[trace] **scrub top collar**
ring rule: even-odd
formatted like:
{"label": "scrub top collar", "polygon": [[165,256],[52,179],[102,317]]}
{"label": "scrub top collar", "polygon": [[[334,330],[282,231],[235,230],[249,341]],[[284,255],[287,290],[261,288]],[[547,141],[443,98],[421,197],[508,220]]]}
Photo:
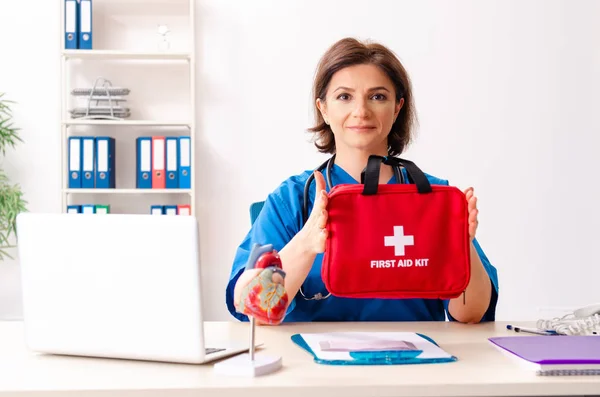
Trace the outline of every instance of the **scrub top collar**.
{"label": "scrub top collar", "polygon": [[[334,186],[340,184],[357,184],[361,183],[356,180],[348,173],[341,167],[335,162],[332,167],[332,172],[331,179]],[[393,174],[391,178],[387,183],[389,184],[396,183],[396,179]],[[404,169],[401,170],[403,173]],[[326,175],[323,176],[326,177]]]}

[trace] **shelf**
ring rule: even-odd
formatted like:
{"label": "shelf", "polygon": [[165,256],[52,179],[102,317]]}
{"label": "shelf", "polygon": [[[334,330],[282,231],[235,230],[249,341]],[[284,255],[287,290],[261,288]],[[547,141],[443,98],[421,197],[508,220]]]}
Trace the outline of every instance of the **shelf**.
{"label": "shelf", "polygon": [[69,120],[64,120],[63,124],[68,126],[71,125],[95,125],[118,126],[157,126],[180,127],[190,127],[190,122],[172,121],[165,121],[143,120],[100,120],[78,119],[71,119]]}
{"label": "shelf", "polygon": [[63,50],[62,54],[67,59],[92,59],[115,60],[187,60],[191,59],[191,54],[188,52],[148,52],[130,51],[108,50]]}
{"label": "shelf", "polygon": [[[60,20],[57,40],[62,44],[56,50],[60,59],[60,110],[58,114],[61,146],[61,179],[59,185],[61,199],[61,211],[66,212],[69,205],[104,202],[127,211],[138,212],[138,204],[145,206],[150,202],[157,205],[178,204],[191,204],[191,215],[195,216],[196,200],[196,186],[193,178],[189,189],[138,189],[134,170],[138,148],[136,138],[142,135],[187,136],[191,141],[184,147],[191,152],[188,164],[193,177],[195,173],[196,99],[196,86],[197,0],[102,0],[92,4],[94,21],[99,16],[103,23],[93,25],[94,37],[89,49],[65,49],[65,1],[60,0],[60,11],[56,15]],[[70,152],[79,157],[80,169],[91,148],[80,145],[78,155],[70,139],[73,135],[90,136],[110,136],[115,138],[115,163],[128,163],[127,167],[115,167],[118,188],[105,189],[89,188],[69,188]],[[73,87],[92,87],[95,76],[105,76],[111,81],[131,81],[118,87],[143,87],[136,98],[136,108],[141,112],[122,119],[111,118],[109,114],[102,118],[72,118],[71,108],[83,106],[88,96],[72,96]],[[167,25],[173,33],[169,34],[170,47],[159,47],[161,39],[158,29],[158,23]],[[174,88],[168,92],[171,96],[161,95],[160,87],[151,87],[158,79],[167,87]],[[100,146],[93,144],[93,151],[100,150]],[[165,166],[167,163],[167,150],[165,141]],[[173,84],[169,83],[170,75],[175,77]],[[152,165],[153,145],[150,149]],[[158,108],[165,114],[155,113]],[[136,85],[129,77],[135,77]]]}
{"label": "shelf", "polygon": [[64,193],[75,194],[141,194],[183,194],[191,194],[191,189],[94,189],[90,189],[76,188],[74,189],[63,189]]}
{"label": "shelf", "polygon": [[174,4],[177,5],[187,5],[189,0],[103,0],[102,3],[105,4],[110,4],[111,6],[116,5],[146,5],[150,4],[170,6]]}

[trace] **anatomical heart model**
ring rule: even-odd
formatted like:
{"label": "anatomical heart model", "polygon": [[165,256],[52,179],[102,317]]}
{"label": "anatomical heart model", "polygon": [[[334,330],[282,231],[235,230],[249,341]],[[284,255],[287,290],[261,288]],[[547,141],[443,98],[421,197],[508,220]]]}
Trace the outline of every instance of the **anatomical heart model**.
{"label": "anatomical heart model", "polygon": [[282,322],[285,316],[288,302],[288,296],[284,287],[285,273],[282,269],[281,260],[276,250],[273,250],[272,245],[262,245],[256,244],[252,247],[246,267],[246,270],[253,269],[263,269],[241,290],[241,297],[238,302],[237,311],[257,320],[262,323],[274,325]]}

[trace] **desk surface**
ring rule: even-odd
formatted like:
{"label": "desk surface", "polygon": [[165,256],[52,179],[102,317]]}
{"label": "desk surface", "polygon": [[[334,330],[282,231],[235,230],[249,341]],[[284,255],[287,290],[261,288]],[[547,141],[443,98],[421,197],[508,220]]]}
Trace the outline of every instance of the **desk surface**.
{"label": "desk surface", "polygon": [[[26,348],[23,341],[23,328],[21,322],[0,322],[0,396],[145,396],[260,397],[277,395],[285,397],[306,397],[312,394],[325,397],[408,396],[455,396],[600,395],[600,377],[589,376],[567,377],[540,377],[524,369],[513,359],[502,354],[486,339],[491,336],[511,334],[506,329],[506,323],[489,323],[473,325],[443,322],[421,323],[313,323],[284,325],[273,327],[257,327],[257,338],[266,343],[260,353],[282,355],[284,367],[277,373],[257,378],[233,378],[214,374],[212,364],[192,365],[32,354]],[[446,351],[458,357],[457,362],[436,364],[389,366],[333,366],[316,364],[310,355],[292,343],[289,336],[301,332],[326,332],[330,331],[399,331],[420,332],[433,338]],[[210,322],[205,325],[207,338],[247,340],[248,323]]]}

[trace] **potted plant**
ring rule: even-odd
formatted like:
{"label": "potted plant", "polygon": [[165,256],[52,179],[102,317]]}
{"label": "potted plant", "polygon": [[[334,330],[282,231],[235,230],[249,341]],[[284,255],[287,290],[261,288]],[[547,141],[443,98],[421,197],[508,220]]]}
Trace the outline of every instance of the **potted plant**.
{"label": "potted plant", "polygon": [[[8,251],[9,249],[13,248],[12,239],[16,237],[16,218],[19,213],[26,211],[26,206],[27,202],[23,199],[23,194],[19,185],[11,183],[0,162],[0,262],[6,258],[12,258]],[[12,119],[12,115],[11,106],[14,102],[4,98],[5,94],[0,92],[0,153],[3,159],[8,148],[14,148],[17,142],[23,142],[19,135],[20,129],[14,126]]]}

